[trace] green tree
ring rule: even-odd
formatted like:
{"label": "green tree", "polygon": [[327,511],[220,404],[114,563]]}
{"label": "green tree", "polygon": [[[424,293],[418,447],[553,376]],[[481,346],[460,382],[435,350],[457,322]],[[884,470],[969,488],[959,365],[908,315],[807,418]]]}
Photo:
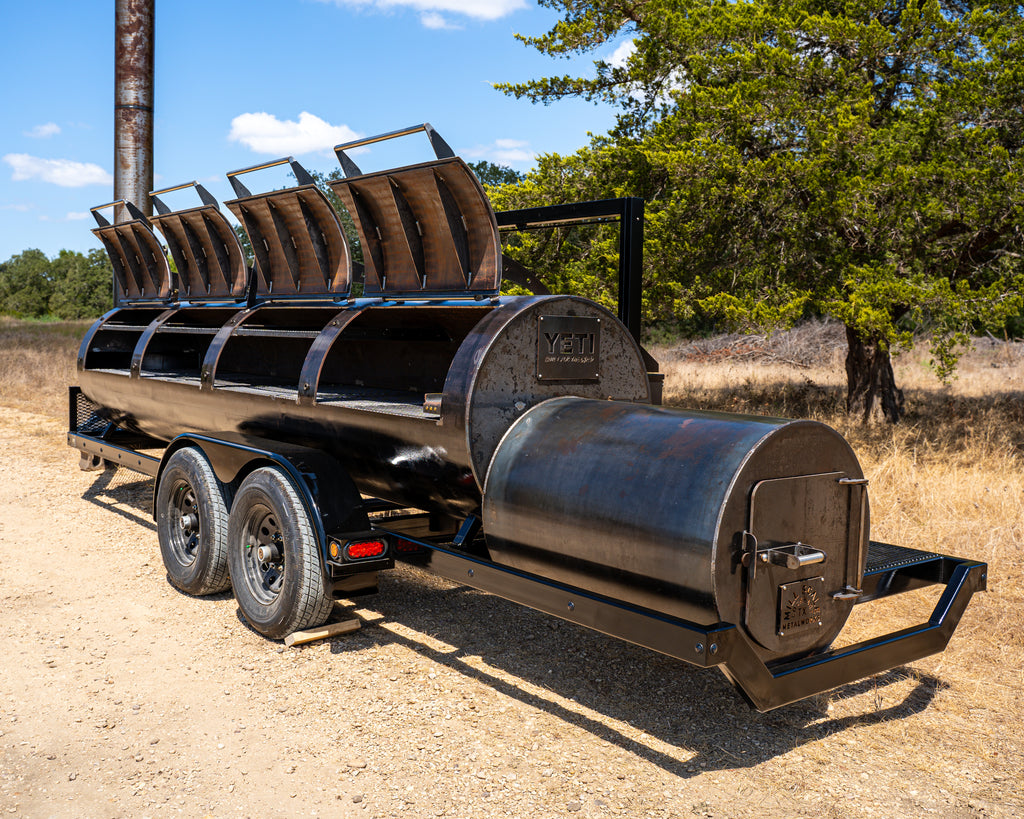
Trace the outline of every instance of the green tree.
{"label": "green tree", "polygon": [[53,291],[49,301],[49,313],[66,320],[98,317],[111,308],[113,302],[112,289],[113,270],[105,250],[93,249],[87,255],[74,251],[62,250],[51,263],[51,273],[53,280]]}
{"label": "green tree", "polygon": [[234,224],[233,229],[239,241],[247,268],[252,266],[254,257],[250,240],[247,232],[242,224]]}
{"label": "green tree", "polygon": [[507,207],[603,196],[638,195],[647,198],[646,256],[647,320],[686,317],[700,311],[752,326],[784,325],[810,312],[838,317],[847,327],[847,408],[868,418],[876,411],[896,422],[904,409],[891,369],[891,350],[912,344],[911,330],[927,330],[938,374],[948,379],[970,329],[998,327],[1020,312],[1024,253],[1021,143],[1024,136],[1024,29],[1021,6],[1001,1],[984,5],[971,0],[698,0],[539,0],[562,17],[548,33],[524,42],[555,57],[619,46],[616,60],[598,61],[592,77],[559,76],[500,86],[508,93],[546,104],[570,96],[611,103],[620,109],[616,127],[573,156],[545,155],[525,180],[495,192],[496,207]]}
{"label": "green tree", "polygon": [[53,291],[53,282],[50,269],[50,261],[43,252],[37,249],[29,249],[12,257],[0,265],[0,313],[29,318],[40,317],[47,313],[49,301]]}
{"label": "green tree", "polygon": [[468,163],[468,164],[483,186],[498,186],[506,184],[513,184],[522,180],[524,175],[512,168],[507,166],[490,162],[486,160]]}
{"label": "green tree", "polygon": [[326,174],[315,170],[309,173],[319,188],[324,194],[338,215],[340,223],[348,241],[354,264],[361,270],[363,262],[361,245],[357,229],[351,216],[341,200],[330,186],[330,182],[344,179],[343,171],[338,167]]}

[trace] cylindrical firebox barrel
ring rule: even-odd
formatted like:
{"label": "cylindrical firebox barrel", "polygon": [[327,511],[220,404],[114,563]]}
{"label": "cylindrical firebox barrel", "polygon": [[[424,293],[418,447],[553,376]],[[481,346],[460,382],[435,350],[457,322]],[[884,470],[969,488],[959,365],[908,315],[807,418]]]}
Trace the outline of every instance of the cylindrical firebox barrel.
{"label": "cylindrical firebox barrel", "polygon": [[[131,201],[147,216],[152,213],[148,194],[153,188],[153,97],[155,0],[115,0],[115,126],[114,199]],[[123,221],[123,214],[117,212],[115,221]]]}
{"label": "cylindrical firebox barrel", "polygon": [[816,422],[676,410],[660,407],[567,397],[542,402],[518,419],[499,443],[486,477],[482,514],[489,552],[496,562],[607,597],[699,623],[739,623],[765,656],[787,656],[828,645],[846,622],[853,602],[848,588],[860,583],[867,538],[867,511],[862,472],[848,443],[831,428]]}

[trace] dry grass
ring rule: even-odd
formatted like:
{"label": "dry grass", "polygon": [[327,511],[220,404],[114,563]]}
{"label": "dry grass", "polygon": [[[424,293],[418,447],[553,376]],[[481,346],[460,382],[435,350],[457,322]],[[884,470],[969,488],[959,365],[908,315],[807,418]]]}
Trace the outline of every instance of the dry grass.
{"label": "dry grass", "polygon": [[63,419],[67,418],[67,386],[75,382],[77,350],[90,322],[38,322],[20,321],[0,316],[0,402],[7,406]]}

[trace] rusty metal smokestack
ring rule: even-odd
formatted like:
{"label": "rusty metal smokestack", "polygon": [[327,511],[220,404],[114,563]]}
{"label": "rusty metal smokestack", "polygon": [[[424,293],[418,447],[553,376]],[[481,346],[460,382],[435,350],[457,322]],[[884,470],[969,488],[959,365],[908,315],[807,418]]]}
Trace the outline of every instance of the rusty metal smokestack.
{"label": "rusty metal smokestack", "polygon": [[[155,0],[115,0],[115,141],[114,200],[124,199],[133,203],[147,216],[152,214],[149,193],[153,188],[153,97]],[[122,221],[125,217],[119,207],[114,221]]]}

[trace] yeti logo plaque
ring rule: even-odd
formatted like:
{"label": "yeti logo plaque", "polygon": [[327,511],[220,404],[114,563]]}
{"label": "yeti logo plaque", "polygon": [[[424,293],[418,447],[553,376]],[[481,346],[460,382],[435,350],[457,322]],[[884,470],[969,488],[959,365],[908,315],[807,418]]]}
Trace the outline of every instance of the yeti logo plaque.
{"label": "yeti logo plaque", "polygon": [[537,345],[537,379],[541,381],[556,381],[591,382],[600,380],[600,333],[601,319],[593,317],[573,316],[540,316],[538,320]]}

